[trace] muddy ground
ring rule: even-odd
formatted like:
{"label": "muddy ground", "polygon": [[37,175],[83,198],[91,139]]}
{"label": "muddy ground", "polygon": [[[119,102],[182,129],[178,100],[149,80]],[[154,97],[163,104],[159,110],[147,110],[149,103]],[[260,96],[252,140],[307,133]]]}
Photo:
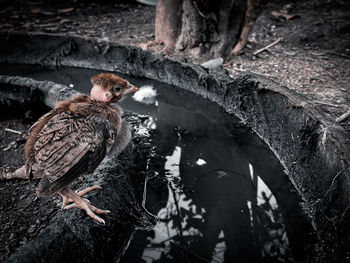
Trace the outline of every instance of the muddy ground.
{"label": "muddy ground", "polygon": [[[247,46],[240,55],[225,60],[225,67],[232,75],[247,70],[266,76],[309,98],[317,108],[334,120],[350,108],[350,2],[345,0],[299,1],[292,2],[275,0],[269,3],[255,25]],[[91,36],[110,41],[140,46],[154,39],[154,26],[155,8],[134,3],[116,3],[97,4],[90,1],[32,1],[0,1],[0,30],[30,32],[65,33],[69,35]],[[25,243],[40,232],[48,223],[50,218],[59,210],[60,200],[57,196],[40,200],[35,197],[35,183],[30,185],[27,181],[13,180],[0,183],[0,262],[19,246]],[[35,118],[23,116],[16,118],[5,118],[2,111],[0,122],[0,165],[2,170],[17,168],[24,163],[23,148],[26,132]],[[256,55],[252,54],[279,38],[283,38],[279,43]],[[169,56],[180,56],[194,62],[204,62],[193,58],[191,54],[177,53]],[[350,132],[350,118],[340,124]],[[5,127],[22,132],[22,135],[5,131]],[[162,47],[156,46],[151,48],[158,52]],[[283,16],[283,11],[292,17]]]}
{"label": "muddy ground", "polygon": [[[59,208],[60,201],[58,196],[38,199],[35,194],[35,188],[38,181],[30,183],[26,180],[14,179],[16,180],[2,181],[0,185],[0,227],[0,261],[4,260],[20,246],[25,244],[43,230],[48,224]],[[5,118],[3,112],[0,115],[0,162],[1,172],[11,171],[25,163],[25,159],[23,150],[27,135],[27,132],[34,120],[32,117],[18,116],[12,116]],[[22,133],[19,134],[5,130],[9,129]]]}

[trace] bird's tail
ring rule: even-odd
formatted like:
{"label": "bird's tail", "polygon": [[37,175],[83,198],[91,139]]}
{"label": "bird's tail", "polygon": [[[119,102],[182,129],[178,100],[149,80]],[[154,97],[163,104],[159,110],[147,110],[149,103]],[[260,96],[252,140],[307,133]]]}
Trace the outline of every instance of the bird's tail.
{"label": "bird's tail", "polygon": [[50,182],[46,176],[43,176],[36,189],[36,193],[38,197],[43,197],[48,195],[45,190],[49,188],[50,184]]}

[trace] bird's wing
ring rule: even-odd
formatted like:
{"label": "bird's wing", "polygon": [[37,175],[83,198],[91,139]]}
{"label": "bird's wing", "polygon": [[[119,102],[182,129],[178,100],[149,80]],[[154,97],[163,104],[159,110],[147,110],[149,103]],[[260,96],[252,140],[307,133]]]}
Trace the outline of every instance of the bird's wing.
{"label": "bird's wing", "polygon": [[50,187],[50,193],[59,190],[68,185],[77,177],[85,173],[92,172],[104,158],[106,151],[106,139],[108,139],[109,134],[104,120],[97,118],[64,112],[53,117],[43,128],[38,135],[38,139],[34,145],[35,158],[35,162],[32,166],[32,171],[42,174],[47,180],[44,188]]}
{"label": "bird's wing", "polygon": [[123,151],[130,141],[131,139],[131,128],[128,122],[124,120],[123,120],[121,124],[121,127],[119,131],[116,135],[116,137],[112,146],[109,152],[108,153],[109,156],[113,155],[115,156],[119,155],[119,153]]}
{"label": "bird's wing", "polygon": [[40,117],[29,129],[29,133],[31,133],[35,128],[39,126],[42,121],[47,118],[49,119],[50,118],[54,115],[54,112],[52,111],[49,112]]}

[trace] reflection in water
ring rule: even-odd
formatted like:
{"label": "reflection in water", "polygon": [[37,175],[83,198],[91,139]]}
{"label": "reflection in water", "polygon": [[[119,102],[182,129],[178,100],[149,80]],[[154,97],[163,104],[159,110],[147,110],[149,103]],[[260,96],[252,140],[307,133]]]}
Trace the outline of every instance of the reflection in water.
{"label": "reflection in water", "polygon": [[228,115],[209,102],[180,90],[167,88],[159,85],[157,92],[159,94],[157,107],[142,106],[132,101],[125,101],[125,107],[133,111],[151,115],[157,128],[151,133],[154,142],[157,147],[154,159],[150,161],[150,174],[157,172],[158,176],[149,181],[146,208],[160,217],[160,223],[149,233],[138,231],[121,261],[124,262],[292,262],[305,257],[305,248],[310,239],[311,226],[301,212],[298,197],[279,163],[266,146],[246,128],[237,122],[232,123],[233,117]]}
{"label": "reflection in water", "polygon": [[[168,197],[166,205],[158,211],[160,222],[154,229],[153,237],[148,237],[141,258],[146,262],[167,262],[171,261],[178,262],[195,262],[225,262],[253,260],[252,262],[257,262],[261,257],[288,260],[288,241],[281,214],[278,210],[276,199],[260,177],[255,175],[252,165],[248,164],[250,173],[244,179],[250,181],[251,185],[243,189],[244,192],[256,192],[255,200],[246,200],[236,201],[242,198],[242,192],[233,191],[237,186],[237,173],[216,170],[199,178],[193,194],[183,189],[180,174],[181,147],[176,146],[172,155],[166,157],[165,165],[168,193]],[[254,188],[253,181],[257,182]],[[241,208],[236,204],[241,203]]]}
{"label": "reflection in water", "polygon": [[[138,86],[149,84],[154,86],[158,94],[156,103],[145,105],[129,98],[122,102],[122,108],[139,113],[144,122],[144,128],[135,132],[150,134],[156,148],[149,164],[148,176],[153,178],[148,181],[146,206],[149,211],[159,216],[160,222],[149,232],[138,230],[121,261],[126,262],[290,262],[305,258],[307,248],[311,241],[311,227],[309,222],[301,212],[299,198],[279,163],[264,143],[248,129],[240,124],[234,117],[227,114],[214,104],[190,93],[164,84],[147,80],[134,79],[124,76]],[[58,71],[45,71],[31,66],[20,68],[21,74],[41,80],[50,80],[67,85],[71,83],[82,92],[88,92],[91,86],[88,79],[99,72],[93,70],[62,68]],[[8,67],[0,67],[0,71],[10,71],[14,74],[15,70]]]}
{"label": "reflection in water", "polygon": [[[234,191],[237,181],[230,182],[231,176],[229,171],[218,171],[204,176],[198,180],[198,185],[195,191],[198,202],[192,200],[191,194],[186,194],[179,182],[180,175],[179,170],[181,155],[181,148],[177,145],[172,155],[166,157],[165,169],[169,172],[166,175],[169,195],[166,205],[157,213],[161,221],[154,229],[154,238],[147,238],[147,244],[141,257],[146,262],[167,262],[171,261],[180,262],[186,258],[191,262],[197,261],[202,262],[221,262],[235,260],[242,262],[246,260],[252,260],[257,261],[262,257],[277,258],[284,259],[288,258],[288,241],[282,218],[276,200],[270,191],[260,178],[254,174],[253,167],[249,164],[250,176],[245,179],[258,182],[256,188],[242,190],[246,192],[250,190],[257,192],[256,200],[242,200],[243,207],[237,207],[238,199],[242,198],[241,194]],[[264,236],[259,236],[259,223],[254,220],[254,215],[260,221],[263,221],[267,230]],[[258,250],[258,240],[261,240],[262,247]],[[254,211],[252,205],[255,201],[257,205]],[[253,236],[254,226],[258,233]],[[176,249],[182,250],[180,257]],[[226,245],[225,239],[230,243]],[[202,204],[197,207],[196,203]]]}

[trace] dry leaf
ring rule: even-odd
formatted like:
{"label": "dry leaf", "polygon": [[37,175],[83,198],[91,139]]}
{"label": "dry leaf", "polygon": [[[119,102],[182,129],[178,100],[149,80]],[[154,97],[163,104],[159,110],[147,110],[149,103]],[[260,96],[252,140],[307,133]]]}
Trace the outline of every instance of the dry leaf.
{"label": "dry leaf", "polygon": [[275,10],[271,12],[271,16],[272,15],[277,18],[282,18],[286,20],[289,20],[300,17],[300,15],[296,14],[289,14],[284,10],[277,11]]}

